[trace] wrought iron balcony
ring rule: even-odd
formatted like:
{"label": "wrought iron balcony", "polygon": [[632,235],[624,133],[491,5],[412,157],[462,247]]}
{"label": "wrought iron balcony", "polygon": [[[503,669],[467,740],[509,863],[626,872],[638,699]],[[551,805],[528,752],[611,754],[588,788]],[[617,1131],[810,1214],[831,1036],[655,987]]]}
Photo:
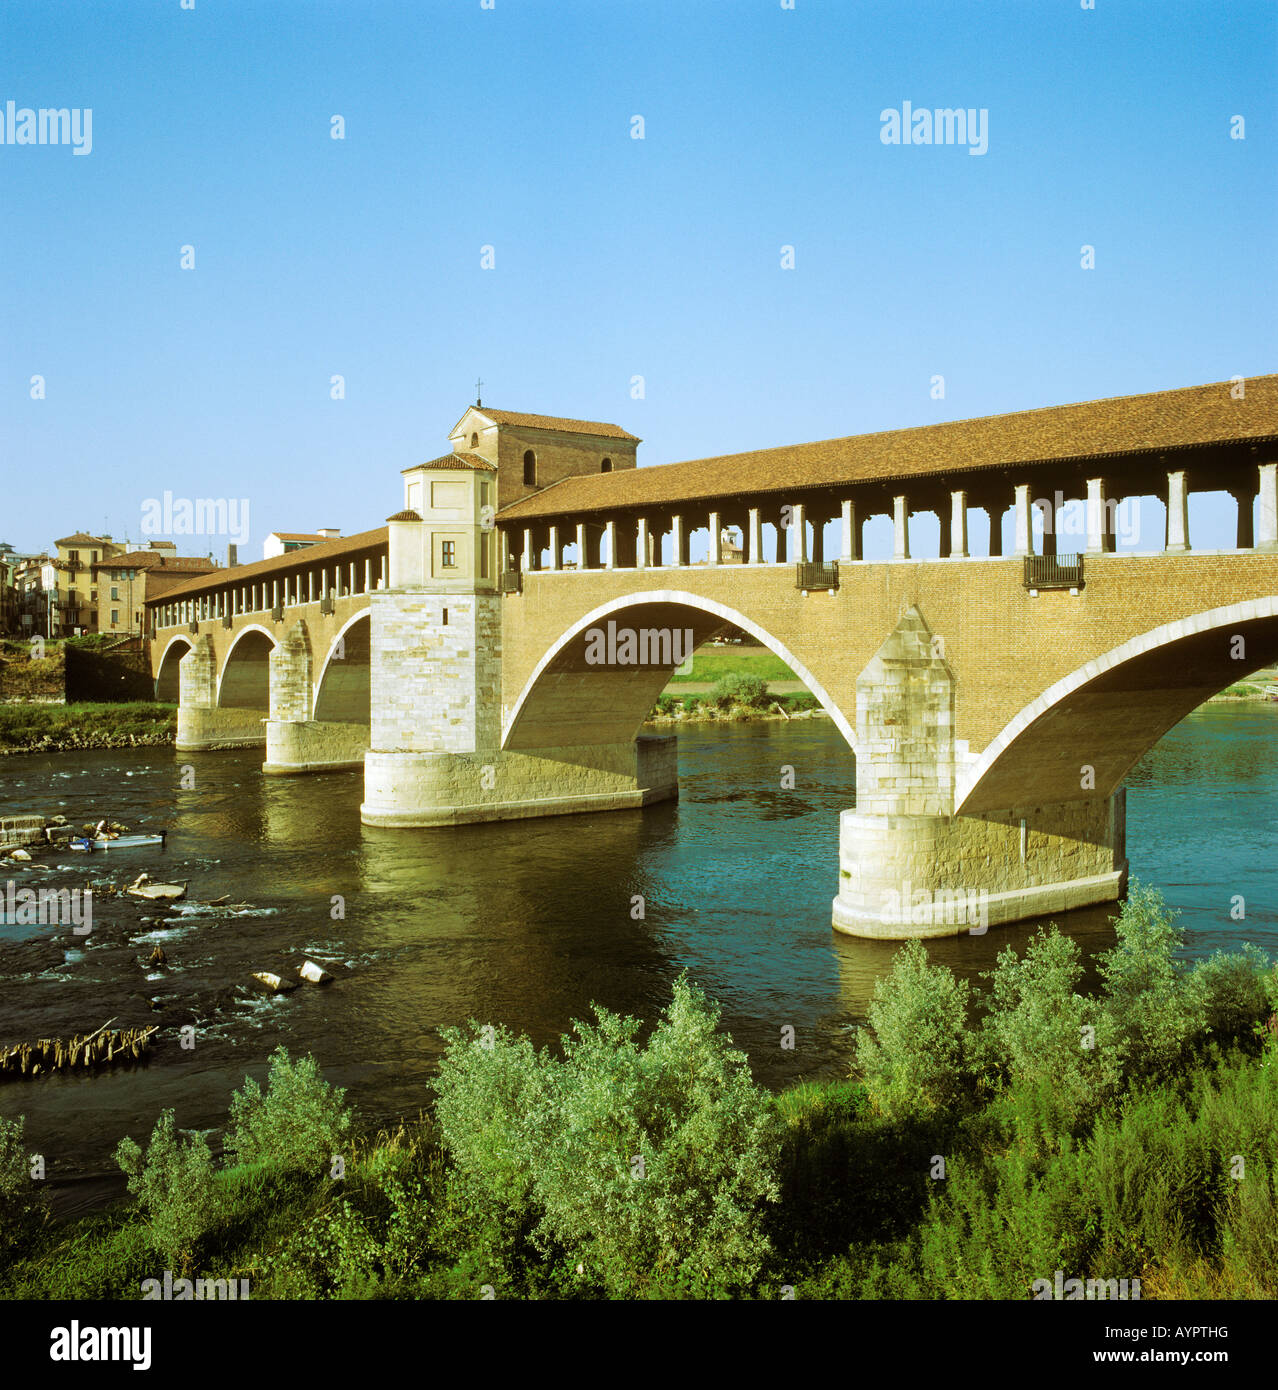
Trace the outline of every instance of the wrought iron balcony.
{"label": "wrought iron balcony", "polygon": [[1023,580],[1025,588],[1034,590],[1055,589],[1081,589],[1084,584],[1084,558],[1082,554],[1059,554],[1054,556],[1048,555],[1029,555],[1024,557],[1024,569]]}
{"label": "wrought iron balcony", "polygon": [[839,584],[838,561],[827,563],[802,562],[796,565],[796,587],[807,592],[838,590]]}

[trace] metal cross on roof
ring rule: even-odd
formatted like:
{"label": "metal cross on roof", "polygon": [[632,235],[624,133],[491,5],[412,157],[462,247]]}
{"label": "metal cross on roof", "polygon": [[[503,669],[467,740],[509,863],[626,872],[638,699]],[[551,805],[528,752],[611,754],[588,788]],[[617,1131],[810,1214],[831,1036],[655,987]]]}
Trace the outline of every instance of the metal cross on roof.
{"label": "metal cross on roof", "polygon": [[476,405],[477,408],[482,406],[481,391],[482,393],[482,379],[478,379],[476,385],[477,394]]}

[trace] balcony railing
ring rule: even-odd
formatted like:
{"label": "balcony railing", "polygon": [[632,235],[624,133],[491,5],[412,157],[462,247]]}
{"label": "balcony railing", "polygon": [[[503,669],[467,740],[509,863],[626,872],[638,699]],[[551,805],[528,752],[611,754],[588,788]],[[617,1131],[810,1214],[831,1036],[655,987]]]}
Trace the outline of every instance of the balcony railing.
{"label": "balcony railing", "polygon": [[1024,569],[1023,580],[1025,588],[1034,590],[1055,589],[1081,589],[1084,584],[1084,559],[1082,554],[1059,554],[1054,556],[1046,555],[1029,555],[1024,557]]}
{"label": "balcony railing", "polygon": [[518,594],[522,592],[522,571],[516,570],[508,570],[499,577],[499,592],[503,594]]}
{"label": "balcony railing", "polygon": [[805,591],[837,590],[839,586],[838,562],[826,563],[805,562],[796,564],[796,587]]}

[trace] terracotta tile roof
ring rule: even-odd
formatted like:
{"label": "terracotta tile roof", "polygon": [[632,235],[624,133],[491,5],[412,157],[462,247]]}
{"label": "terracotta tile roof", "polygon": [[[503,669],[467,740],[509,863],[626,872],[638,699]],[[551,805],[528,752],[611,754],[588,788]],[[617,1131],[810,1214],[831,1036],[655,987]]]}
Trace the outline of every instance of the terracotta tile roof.
{"label": "terracotta tile roof", "polygon": [[1006,466],[1091,459],[1196,445],[1278,439],[1278,374],[1247,378],[1245,401],[1233,400],[1228,382],[848,437],[612,473],[569,477],[500,510],[500,521],[643,506],[659,506],[708,498],[931,477]]}
{"label": "terracotta tile roof", "polygon": [[526,428],[573,433],[579,433],[640,442],[638,438],[612,423],[588,421],[490,409],[484,405],[473,408],[496,424],[506,424]]}
{"label": "terracotta tile roof", "polygon": [[447,469],[496,472],[496,466],[479,455],[467,452],[454,452],[400,471],[404,473],[412,472],[422,468],[435,469]]}
{"label": "terracotta tile roof", "polygon": [[122,568],[152,570],[208,572],[218,568],[216,562],[206,557],[179,556],[164,552],[141,551],[122,553],[94,563],[91,567],[95,571]]}
{"label": "terracotta tile roof", "polygon": [[292,533],[275,531],[269,534],[282,541],[305,541],[319,543],[329,539],[318,533]]}
{"label": "terracotta tile roof", "polygon": [[55,546],[89,545],[110,546],[117,544],[105,538],[93,536],[80,532],[55,541]]}
{"label": "terracotta tile roof", "polygon": [[404,509],[388,517],[386,522],[408,521],[421,522],[422,518],[418,512],[412,509]]}
{"label": "terracotta tile roof", "polygon": [[[336,539],[270,559],[231,568],[221,568],[187,581],[167,591],[159,601],[169,602],[176,598],[205,593],[227,585],[251,582],[315,564],[348,558],[357,553],[387,546],[389,532],[385,526],[343,538]],[[152,600],[148,598],[146,606],[151,607]]]}

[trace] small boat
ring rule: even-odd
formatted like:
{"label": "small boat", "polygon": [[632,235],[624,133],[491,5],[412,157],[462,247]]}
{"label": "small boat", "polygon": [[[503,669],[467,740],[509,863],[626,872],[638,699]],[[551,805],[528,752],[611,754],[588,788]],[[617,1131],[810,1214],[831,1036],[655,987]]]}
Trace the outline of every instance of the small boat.
{"label": "small boat", "polygon": [[137,882],[125,888],[125,894],[150,900],[178,900],[186,895],[188,880],[177,883],[149,882]]}
{"label": "small boat", "polygon": [[156,845],[165,845],[166,832],[162,831],[156,834],[121,834],[110,838],[83,836],[73,836],[69,842],[69,847],[73,850],[85,852],[125,848],[133,848]]}

